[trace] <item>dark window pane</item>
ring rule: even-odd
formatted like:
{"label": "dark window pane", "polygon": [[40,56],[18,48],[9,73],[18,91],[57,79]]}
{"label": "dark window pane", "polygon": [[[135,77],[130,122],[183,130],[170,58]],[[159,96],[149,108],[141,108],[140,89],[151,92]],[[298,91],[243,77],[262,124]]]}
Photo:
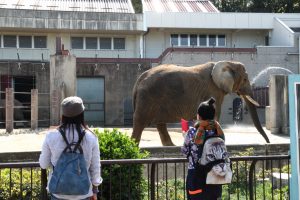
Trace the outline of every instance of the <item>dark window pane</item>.
{"label": "dark window pane", "polygon": [[71,48],[74,49],[83,49],[83,37],[72,37],[71,40]]}
{"label": "dark window pane", "polygon": [[125,49],[125,38],[114,38],[114,49]]}
{"label": "dark window pane", "polygon": [[111,38],[100,38],[100,49],[111,49],[111,45],[112,47],[111,42]]}
{"label": "dark window pane", "polygon": [[45,36],[34,36],[34,48],[47,48],[47,37]]}
{"label": "dark window pane", "polygon": [[225,46],[226,44],[226,42],[225,35],[218,35],[218,46]]}
{"label": "dark window pane", "polygon": [[97,38],[95,37],[87,37],[86,40],[86,49],[97,49]]}
{"label": "dark window pane", "polygon": [[4,47],[16,47],[16,36],[10,35],[4,35]]}
{"label": "dark window pane", "polygon": [[200,46],[207,46],[207,36],[205,35],[201,35],[199,36]]}
{"label": "dark window pane", "polygon": [[186,34],[181,34],[180,36],[181,46],[187,46],[188,44],[188,35]]}
{"label": "dark window pane", "polygon": [[32,48],[32,37],[30,36],[19,36],[19,48]]}
{"label": "dark window pane", "polygon": [[190,46],[197,46],[198,44],[197,39],[197,35],[193,34],[191,35],[190,36]]}
{"label": "dark window pane", "polygon": [[174,46],[178,46],[178,34],[171,34],[171,45]]}
{"label": "dark window pane", "polygon": [[209,35],[209,46],[216,46],[216,35]]}

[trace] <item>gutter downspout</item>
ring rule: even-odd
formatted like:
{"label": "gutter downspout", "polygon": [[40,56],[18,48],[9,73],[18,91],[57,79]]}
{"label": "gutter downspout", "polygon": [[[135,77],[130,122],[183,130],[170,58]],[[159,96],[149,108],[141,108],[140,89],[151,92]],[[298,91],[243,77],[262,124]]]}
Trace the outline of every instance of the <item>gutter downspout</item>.
{"label": "gutter downspout", "polygon": [[149,32],[149,28],[147,28],[146,32],[143,33],[140,38],[140,58],[145,58],[146,56],[146,37],[145,37]]}

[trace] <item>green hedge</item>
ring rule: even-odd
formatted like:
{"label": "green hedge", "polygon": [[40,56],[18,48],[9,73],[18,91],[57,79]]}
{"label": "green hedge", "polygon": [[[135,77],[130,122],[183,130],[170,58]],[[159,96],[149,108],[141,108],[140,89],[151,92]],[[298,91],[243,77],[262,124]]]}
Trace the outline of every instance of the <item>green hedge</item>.
{"label": "green hedge", "polygon": [[41,198],[41,184],[40,180],[41,174],[41,170],[39,169],[32,169],[34,170],[28,169],[1,169],[0,172],[0,200],[14,200],[19,199],[28,200],[26,199],[40,200]]}
{"label": "green hedge", "polygon": [[[105,200],[108,199],[120,199],[124,200],[129,199],[139,200],[144,198],[147,193],[147,186],[146,182],[143,177],[143,165],[138,165],[122,165],[102,166],[102,174],[103,182],[101,186],[101,199]],[[110,129],[105,129],[101,132],[99,129],[95,129],[94,131],[98,137],[99,141],[100,150],[101,156],[101,160],[122,159],[140,159],[148,157],[148,152],[141,152],[137,144],[132,140],[125,134],[116,129],[108,130]]]}

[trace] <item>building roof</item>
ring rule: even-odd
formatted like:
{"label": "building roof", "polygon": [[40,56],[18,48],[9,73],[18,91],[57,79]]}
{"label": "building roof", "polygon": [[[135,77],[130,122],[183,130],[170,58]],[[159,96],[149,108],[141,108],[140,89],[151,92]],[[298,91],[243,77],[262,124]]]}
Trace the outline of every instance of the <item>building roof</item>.
{"label": "building roof", "polygon": [[143,9],[145,13],[145,11],[162,12],[207,12],[211,13],[218,12],[220,11],[208,0],[142,0],[143,2]]}
{"label": "building roof", "polygon": [[92,12],[115,13],[135,13],[132,5],[131,0],[29,0],[0,0],[0,8],[13,9],[20,9],[39,10],[62,11],[70,11],[75,12],[73,11],[86,12]]}

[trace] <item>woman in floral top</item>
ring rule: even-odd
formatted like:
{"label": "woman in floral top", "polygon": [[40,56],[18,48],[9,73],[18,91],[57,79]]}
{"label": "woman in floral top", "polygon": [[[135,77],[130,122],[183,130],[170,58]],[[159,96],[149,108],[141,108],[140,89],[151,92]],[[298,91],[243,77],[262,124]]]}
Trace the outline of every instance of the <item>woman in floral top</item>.
{"label": "woman in floral top", "polygon": [[197,112],[197,121],[194,126],[195,127],[190,127],[185,136],[183,147],[181,149],[182,153],[186,155],[189,161],[187,177],[186,181],[187,199],[190,200],[214,200],[221,199],[222,190],[222,186],[218,185],[206,185],[206,175],[204,170],[200,170],[197,163],[201,156],[204,142],[205,142],[205,139],[211,136],[218,136],[225,140],[224,134],[218,122],[214,120],[215,114],[215,109],[214,105],[215,99],[211,97],[208,101],[202,102],[199,106]]}

